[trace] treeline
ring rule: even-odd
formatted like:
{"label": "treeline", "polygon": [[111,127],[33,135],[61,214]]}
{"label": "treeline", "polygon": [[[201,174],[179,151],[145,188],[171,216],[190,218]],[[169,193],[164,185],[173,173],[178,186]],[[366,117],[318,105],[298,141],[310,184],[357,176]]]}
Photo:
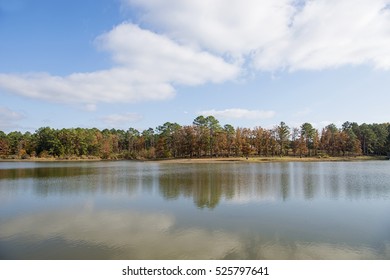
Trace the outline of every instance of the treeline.
{"label": "treeline", "polygon": [[318,157],[341,156],[376,155],[386,155],[390,148],[390,124],[361,124],[346,122],[339,128],[333,124],[328,125],[320,131],[316,129],[309,123],[304,123],[299,127],[291,128],[283,122],[271,129],[256,127],[252,129],[239,127],[235,128],[229,124],[222,126],[214,116],[199,116],[194,120],[192,125],[180,125],[176,123],[167,122],[155,129],[150,128],[141,132],[133,128],[126,130],[108,129],[100,130],[95,128],[89,129],[84,128],[56,129],[45,127],[39,129],[33,133],[27,132],[23,134],[17,131],[6,134],[0,130],[0,158],[7,159],[49,158],[70,159],[76,158],[105,159],[146,159],[175,158],[249,156],[261,156],[268,157],[277,156]]}

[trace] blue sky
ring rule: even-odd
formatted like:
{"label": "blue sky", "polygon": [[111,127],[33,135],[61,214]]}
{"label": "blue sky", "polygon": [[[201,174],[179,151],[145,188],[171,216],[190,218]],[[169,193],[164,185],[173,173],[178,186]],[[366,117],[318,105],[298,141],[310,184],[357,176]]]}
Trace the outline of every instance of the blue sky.
{"label": "blue sky", "polygon": [[390,121],[390,5],[389,0],[273,0],[216,0],[212,1],[148,0],[86,0],[82,1],[24,0],[0,0],[0,130],[7,132],[15,130],[32,131],[44,126],[57,128],[87,127],[127,129],[131,127],[141,130],[160,125],[167,121],[190,125],[196,116],[213,114],[223,124],[250,127],[258,126],[271,127],[283,121],[294,128],[308,121],[318,128],[331,123],[340,125],[345,121],[380,123]]}

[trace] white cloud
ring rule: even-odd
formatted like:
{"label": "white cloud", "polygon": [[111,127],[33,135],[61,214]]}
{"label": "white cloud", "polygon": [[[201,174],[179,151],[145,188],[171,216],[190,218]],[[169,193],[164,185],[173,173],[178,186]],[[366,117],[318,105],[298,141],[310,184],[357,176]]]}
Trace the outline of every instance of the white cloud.
{"label": "white cloud", "polygon": [[215,110],[215,109],[198,112],[198,114],[207,116],[211,115],[217,118],[228,119],[267,119],[272,118],[277,114],[273,111],[251,110],[237,108],[233,108],[231,109],[219,110]]}
{"label": "white cloud", "polygon": [[128,5],[140,7],[143,10],[142,21],[166,32],[170,37],[185,43],[203,47],[219,53],[225,53],[240,54],[254,50],[261,46],[276,40],[288,29],[289,16],[293,11],[290,1],[282,0],[217,0],[209,1],[189,0],[185,1],[179,0],[124,0]]}
{"label": "white cloud", "polygon": [[115,126],[118,125],[131,122],[135,122],[141,120],[142,118],[142,116],[136,113],[126,113],[122,114],[114,114],[102,117],[101,120],[105,123],[109,125]]}
{"label": "white cloud", "polygon": [[347,65],[370,65],[375,68],[390,70],[390,17],[389,0],[217,0],[211,1],[189,0],[122,0],[127,6],[139,8],[138,25],[124,22],[96,39],[99,48],[110,52],[113,60],[113,68],[87,73],[76,73],[66,76],[55,76],[45,73],[5,74],[0,72],[0,88],[6,92],[37,99],[63,103],[89,104],[88,110],[98,102],[134,102],[169,99],[175,95],[175,86],[179,84],[192,86],[207,83],[219,83],[237,78],[247,66],[261,71],[300,70],[316,70],[339,67]]}
{"label": "white cloud", "polygon": [[220,55],[226,55],[234,57],[246,57],[256,69],[264,71],[286,70],[314,70],[339,67],[346,65],[370,65],[382,69],[390,69],[390,12],[388,0],[248,0],[222,0],[208,1],[190,0],[186,1],[176,0],[122,0],[128,5],[141,8],[141,23],[159,29],[175,40],[207,49]]}
{"label": "white cloud", "polygon": [[346,65],[372,65],[377,68],[390,69],[390,11],[383,9],[388,1],[380,0],[317,0],[306,2],[306,6],[294,17],[294,22],[290,30],[282,40],[276,41],[271,45],[258,50],[254,58],[254,63],[258,69],[275,70],[285,67],[290,70],[299,70],[303,69],[316,70],[339,67]]}
{"label": "white cloud", "polygon": [[149,79],[160,81],[178,83],[186,85],[195,85],[202,84],[206,82],[221,82],[235,78],[239,72],[239,68],[233,65],[227,63],[220,57],[214,56],[209,53],[178,44],[166,37],[147,30],[142,29],[135,25],[129,23],[125,23],[115,27],[114,29],[98,38],[97,41],[100,46],[113,54],[113,58],[115,62],[131,69],[136,69],[141,72],[148,74]]}
{"label": "white cloud", "polygon": [[15,112],[6,107],[0,107],[0,130],[6,131],[9,129],[15,128],[16,124],[16,122],[24,118],[25,117],[21,114],[17,112]]}
{"label": "white cloud", "polygon": [[28,97],[63,103],[84,103],[92,105],[98,102],[133,102],[168,99],[173,97],[175,93],[173,84],[196,85],[211,82],[216,83],[235,78],[239,72],[239,68],[231,64],[226,63],[222,58],[178,44],[167,38],[129,23],[125,23],[115,27],[109,32],[100,36],[97,40],[100,47],[111,52],[114,61],[117,65],[111,69],[87,73],[75,73],[64,77],[51,75],[47,73],[9,74],[0,74],[0,87],[9,92]]}
{"label": "white cloud", "polygon": [[133,102],[153,100],[163,100],[174,96],[174,90],[171,85],[162,81],[156,81],[147,77],[147,74],[124,68],[112,68],[114,69],[88,73],[75,73],[65,77],[56,76],[52,76],[46,73],[38,73],[17,75],[13,74],[0,74],[0,87],[6,90],[23,96],[57,102],[66,103],[84,103],[93,104],[97,102]]}

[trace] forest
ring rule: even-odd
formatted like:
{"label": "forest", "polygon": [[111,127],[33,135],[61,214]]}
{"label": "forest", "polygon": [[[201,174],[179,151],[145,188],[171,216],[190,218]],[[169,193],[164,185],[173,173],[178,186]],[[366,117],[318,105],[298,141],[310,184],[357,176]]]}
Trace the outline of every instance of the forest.
{"label": "forest", "polygon": [[141,132],[133,128],[127,130],[87,128],[71,128],[55,129],[48,127],[41,127],[33,133],[29,132],[23,133],[16,131],[7,134],[0,130],[0,159],[27,159],[42,158],[65,159],[158,159],[181,158],[222,157],[246,157],[250,156],[273,157],[277,156],[314,157],[322,157],[372,155],[386,155],[390,150],[390,123],[374,124],[358,124],[354,122],[345,122],[341,127],[331,124],[318,131],[309,123],[304,123],[299,127],[290,127],[284,122],[270,129],[263,128],[259,126],[252,128],[234,127],[229,124],[222,125],[214,116],[197,116],[191,125],[180,125],[176,123],[167,122],[155,128],[150,128]]}

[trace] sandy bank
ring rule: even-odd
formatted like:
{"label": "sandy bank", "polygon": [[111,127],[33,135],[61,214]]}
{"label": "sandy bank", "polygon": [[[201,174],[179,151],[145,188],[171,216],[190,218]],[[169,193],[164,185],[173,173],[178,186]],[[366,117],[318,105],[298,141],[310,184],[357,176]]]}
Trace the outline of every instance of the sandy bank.
{"label": "sandy bank", "polygon": [[[145,162],[153,162],[166,164],[207,163],[233,163],[237,162],[246,163],[255,163],[278,162],[321,162],[354,161],[383,160],[387,158],[383,156],[368,156],[346,157],[329,157],[325,158],[313,157],[293,157],[290,156],[286,157],[247,157],[249,158],[241,157],[230,157],[208,158],[189,158],[173,159],[143,160],[134,160],[132,161]],[[85,162],[108,161],[119,161],[117,160],[105,160],[97,158],[90,159],[82,158],[63,159],[53,158],[31,158],[29,159],[0,159],[0,162]]]}
{"label": "sandy bank", "polygon": [[191,163],[232,163],[236,162],[249,163],[276,162],[326,162],[349,161],[357,161],[378,160],[382,160],[386,159],[385,157],[371,156],[360,156],[356,157],[329,157],[325,158],[309,157],[299,158],[301,157],[251,157],[247,158],[243,157],[216,158],[203,158],[181,159],[173,159],[155,160],[154,162],[171,164],[169,163],[184,163],[182,164]]}

